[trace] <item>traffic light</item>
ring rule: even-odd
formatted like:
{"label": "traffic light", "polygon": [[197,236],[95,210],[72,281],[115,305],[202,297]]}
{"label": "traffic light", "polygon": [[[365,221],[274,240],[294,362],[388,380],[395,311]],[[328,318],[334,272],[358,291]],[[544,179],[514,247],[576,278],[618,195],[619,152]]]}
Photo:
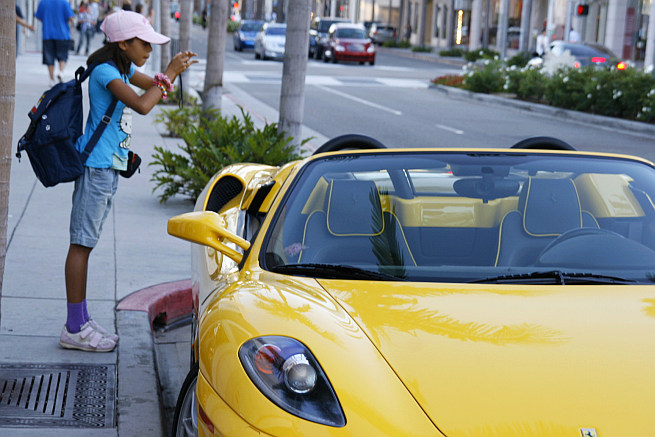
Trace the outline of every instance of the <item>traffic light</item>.
{"label": "traffic light", "polygon": [[588,15],[589,7],[588,5],[584,4],[578,4],[576,10],[577,15],[580,16],[586,16]]}

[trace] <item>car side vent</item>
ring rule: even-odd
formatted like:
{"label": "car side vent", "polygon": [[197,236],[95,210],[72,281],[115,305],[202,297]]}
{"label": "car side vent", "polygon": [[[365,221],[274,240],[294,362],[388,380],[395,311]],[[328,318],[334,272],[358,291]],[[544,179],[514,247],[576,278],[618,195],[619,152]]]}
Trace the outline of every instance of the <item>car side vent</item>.
{"label": "car side vent", "polygon": [[219,212],[226,204],[237,196],[243,189],[243,185],[241,181],[235,177],[227,175],[221,178],[214,186],[209,196],[205,210],[210,211]]}

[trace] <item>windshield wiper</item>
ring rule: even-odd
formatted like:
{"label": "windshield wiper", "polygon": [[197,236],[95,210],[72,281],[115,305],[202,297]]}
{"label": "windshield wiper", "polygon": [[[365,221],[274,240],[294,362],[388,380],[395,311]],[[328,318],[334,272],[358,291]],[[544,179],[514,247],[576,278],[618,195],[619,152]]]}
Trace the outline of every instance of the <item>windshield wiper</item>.
{"label": "windshield wiper", "polygon": [[596,274],[587,272],[564,272],[557,270],[551,271],[537,271],[529,273],[519,274],[510,274],[491,277],[470,281],[470,283],[525,283],[548,284],[554,283],[559,285],[574,284],[623,284],[634,283],[637,281],[629,279],[613,276]]}
{"label": "windshield wiper", "polygon": [[269,269],[272,272],[284,274],[295,274],[310,277],[318,277],[328,279],[361,279],[391,281],[403,281],[406,279],[385,273],[375,272],[348,265],[320,264],[290,264],[275,266]]}

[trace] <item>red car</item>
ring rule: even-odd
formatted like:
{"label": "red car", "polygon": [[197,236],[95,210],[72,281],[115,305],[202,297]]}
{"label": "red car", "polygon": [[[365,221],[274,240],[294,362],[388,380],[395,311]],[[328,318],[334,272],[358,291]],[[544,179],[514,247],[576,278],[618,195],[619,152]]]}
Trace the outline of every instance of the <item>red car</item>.
{"label": "red car", "polygon": [[327,47],[323,55],[324,62],[332,61],[334,63],[341,61],[353,61],[362,64],[367,62],[371,65],[374,65],[376,52],[375,47],[371,39],[367,36],[365,28],[362,25],[341,23],[332,25],[329,31]]}

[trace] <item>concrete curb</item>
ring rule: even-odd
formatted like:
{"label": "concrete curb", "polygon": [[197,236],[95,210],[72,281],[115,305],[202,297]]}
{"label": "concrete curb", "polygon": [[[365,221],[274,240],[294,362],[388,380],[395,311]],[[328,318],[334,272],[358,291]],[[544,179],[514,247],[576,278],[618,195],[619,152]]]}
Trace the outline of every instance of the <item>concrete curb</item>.
{"label": "concrete curb", "polygon": [[154,320],[157,319],[163,323],[167,323],[190,314],[192,310],[191,281],[188,279],[184,280],[176,281],[156,285],[139,290],[127,296],[120,301],[116,307],[117,311],[142,311],[147,313],[151,328]]}
{"label": "concrete curb", "polygon": [[155,319],[168,322],[189,314],[192,310],[191,281],[187,279],[155,285],[137,291],[127,296],[118,303],[116,310],[116,322],[119,336],[117,368],[118,378],[117,411],[117,423],[118,433],[121,437],[164,436],[168,434],[164,424],[158,373],[156,364],[152,326]]}
{"label": "concrete curb", "polygon": [[471,99],[491,104],[513,107],[520,110],[542,114],[549,116],[617,129],[626,130],[633,134],[638,133],[649,136],[655,136],[655,125],[653,124],[604,116],[559,108],[543,104],[533,103],[500,96],[481,93],[477,93],[457,88],[440,85],[430,84],[429,88],[445,94],[450,97],[462,99]]}

